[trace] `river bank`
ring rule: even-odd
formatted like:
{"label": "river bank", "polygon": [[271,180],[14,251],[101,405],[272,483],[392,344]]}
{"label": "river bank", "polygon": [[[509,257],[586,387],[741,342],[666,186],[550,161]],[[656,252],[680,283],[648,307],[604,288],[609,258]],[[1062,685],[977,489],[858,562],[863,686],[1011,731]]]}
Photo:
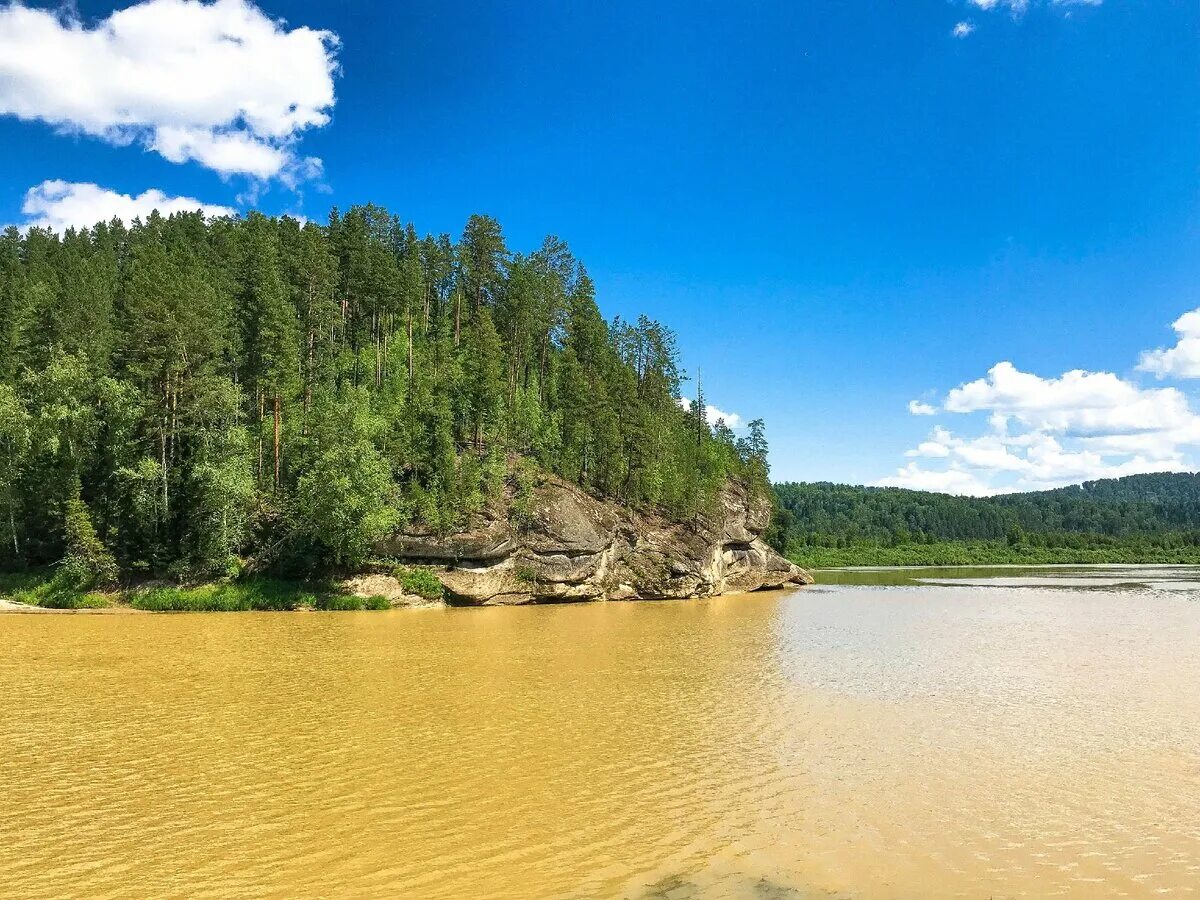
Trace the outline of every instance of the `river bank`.
{"label": "river bank", "polygon": [[[390,609],[396,606],[417,606],[440,601],[440,592],[432,598],[406,592],[397,577],[367,576],[342,581],[302,582],[257,577],[184,586],[145,582],[107,590],[81,590],[65,584],[50,571],[33,572],[0,574],[0,613],[50,612],[100,613],[273,611]],[[363,591],[378,584],[390,585],[393,596]]]}
{"label": "river bank", "polygon": [[183,586],[169,582],[142,581],[111,591],[86,590],[66,581],[67,568],[0,575],[0,597],[33,605],[73,609],[127,607],[150,611],[353,610],[437,605],[490,606],[621,600],[692,599],[812,583],[809,573],[780,555],[762,539],[773,514],[769,495],[732,480],[725,484],[712,508],[686,522],[596,497],[564,480],[547,476],[522,498],[511,498],[507,505],[481,511],[467,528],[443,534],[419,528],[394,532],[352,570],[318,580],[297,581],[261,576]]}
{"label": "river bank", "polygon": [[43,607],[0,597],[0,615],[7,614],[121,614],[141,614],[145,612],[128,606],[64,608]]}
{"label": "river bank", "polygon": [[[489,605],[468,603],[445,592],[434,568],[401,567],[390,573],[371,572],[322,581],[294,581],[262,577],[181,586],[154,582],[144,582],[102,591],[84,591],[60,584],[49,570],[20,573],[0,573],[0,614],[47,613],[106,614],[165,612],[226,612],[277,611],[282,612],[375,611],[453,606]],[[541,599],[542,604],[567,601]]]}

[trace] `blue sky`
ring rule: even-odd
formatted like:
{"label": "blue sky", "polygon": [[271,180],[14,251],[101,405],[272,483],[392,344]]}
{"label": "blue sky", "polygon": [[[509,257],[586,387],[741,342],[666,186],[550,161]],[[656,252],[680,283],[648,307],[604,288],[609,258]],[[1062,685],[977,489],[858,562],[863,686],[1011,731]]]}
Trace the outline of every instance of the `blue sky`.
{"label": "blue sky", "polygon": [[[1200,9],[1191,2],[936,0],[788,3],[259,3],[223,1],[221,15],[251,30],[229,69],[228,103],[243,111],[283,103],[281,114],[223,124],[153,59],[157,28],[203,42],[203,8],[177,0],[149,0],[137,29],[104,21],[119,5],[80,2],[77,18],[56,20],[66,37],[0,3],[0,212],[0,222],[58,221],[108,205],[125,211],[148,189],[228,208],[324,217],[330,206],[374,201],[429,231],[458,233],[472,211],[496,215],[514,248],[531,249],[548,233],[560,234],[589,267],[606,315],[646,313],[677,328],[688,371],[702,367],[709,402],[742,418],[766,418],[776,478],[898,484],[977,493],[1032,488],[1127,472],[1195,468],[1200,452],[1195,377],[1200,376],[1200,321],[1170,325],[1200,303]],[[114,58],[165,89],[125,120],[128,85],[102,85],[86,110],[73,100],[93,64],[95,81],[110,78]],[[92,32],[97,58],[70,50],[72,32]],[[4,62],[6,43],[30,53],[26,68]],[[217,150],[212,134],[247,142]],[[85,197],[74,185],[100,186]]]}

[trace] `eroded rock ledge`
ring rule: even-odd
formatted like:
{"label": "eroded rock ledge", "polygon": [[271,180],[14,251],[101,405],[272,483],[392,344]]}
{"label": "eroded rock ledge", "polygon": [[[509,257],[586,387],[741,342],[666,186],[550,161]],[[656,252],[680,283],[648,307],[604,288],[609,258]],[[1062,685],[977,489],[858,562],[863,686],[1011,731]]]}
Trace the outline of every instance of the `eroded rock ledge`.
{"label": "eroded rock ledge", "polygon": [[770,522],[770,500],[751,496],[743,486],[731,482],[722,494],[717,513],[683,525],[656,516],[634,513],[614,503],[598,500],[573,485],[550,478],[534,490],[531,515],[518,527],[509,516],[485,516],[470,530],[448,536],[414,532],[395,535],[379,548],[382,554],[408,563],[432,566],[445,588],[448,602],[465,605],[494,605],[576,601],[692,598],[811,583],[811,577],[770,548],[760,537]]}

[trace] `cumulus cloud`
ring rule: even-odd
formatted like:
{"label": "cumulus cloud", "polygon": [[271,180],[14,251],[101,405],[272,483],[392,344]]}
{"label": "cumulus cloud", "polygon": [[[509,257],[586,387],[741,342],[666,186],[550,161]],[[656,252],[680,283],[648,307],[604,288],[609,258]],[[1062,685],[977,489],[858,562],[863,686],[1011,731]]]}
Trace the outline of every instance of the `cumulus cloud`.
{"label": "cumulus cloud", "polygon": [[939,426],[933,430],[928,439],[922,442],[916,447],[906,452],[906,456],[912,457],[945,458],[951,454],[950,446],[954,437],[945,429]]}
{"label": "cumulus cloud", "polygon": [[1195,309],[1184,314],[1171,324],[1178,336],[1176,344],[1169,348],[1160,348],[1144,352],[1139,360],[1138,369],[1155,375],[1160,378],[1171,376],[1179,378],[1200,378],[1200,309]]}
{"label": "cumulus cloud", "polygon": [[1064,433],[1071,436],[1130,434],[1168,430],[1179,427],[1193,419],[1186,397],[1176,388],[1144,389],[1111,373],[1073,370],[1057,378],[1044,378],[1020,371],[1010,362],[1000,362],[985,377],[950,390],[943,405],[947,411],[957,413],[987,411],[1013,417],[1030,428]]}
{"label": "cumulus cloud", "polygon": [[1200,416],[1192,410],[1188,397],[1176,388],[1146,388],[1108,372],[1074,370],[1049,378],[1022,371],[1008,361],[994,365],[985,376],[948,391],[941,408],[947,413],[965,416],[986,414],[984,432],[965,436],[940,425],[906,454],[910,461],[878,484],[929,490],[985,495],[1006,491],[1045,489],[1087,480],[1161,471],[1191,471],[1188,451],[1200,445]]}
{"label": "cumulus cloud", "polygon": [[952,30],[952,36],[962,39],[970,36],[975,30],[975,26],[969,22],[963,21],[957,23]]}
{"label": "cumulus cloud", "polygon": [[[741,416],[735,412],[726,412],[710,404],[706,404],[705,409],[706,420],[710,425],[714,424],[719,420],[723,420],[728,427],[732,429],[740,428],[744,424]],[[676,399],[682,409],[690,410],[693,401],[686,398],[681,397]]]}
{"label": "cumulus cloud", "polygon": [[714,406],[710,405],[706,405],[706,418],[708,422],[714,423],[722,419],[729,428],[739,428],[743,424],[741,416],[735,412],[725,412]]}
{"label": "cumulus cloud", "polygon": [[89,183],[71,183],[60,180],[48,180],[30,189],[25,195],[22,211],[28,218],[24,225],[43,227],[59,232],[71,227],[79,228],[90,227],[101,221],[108,221],[115,217],[128,224],[136,217],[146,218],[155,208],[163,215],[201,210],[208,216],[234,215],[237,211],[221,205],[205,203],[190,197],[169,196],[157,189],[151,189],[135,196],[120,193]]}
{"label": "cumulus cloud", "polygon": [[175,163],[194,161],[224,175],[240,174],[261,180],[278,176],[293,183],[319,171],[319,161],[300,158],[295,147],[303,131],[328,124],[333,105],[338,39],[332,32],[288,25],[269,17],[247,0],[144,0],[90,26],[73,15],[11,4],[0,9],[0,113],[45,122],[69,132],[86,134],[119,145],[137,143]]}
{"label": "cumulus cloud", "polygon": [[937,471],[923,469],[916,463],[911,463],[899,470],[895,476],[881,479],[878,485],[962,495],[985,496],[996,492],[972,473],[953,468]]}
{"label": "cumulus cloud", "polygon": [[938,411],[936,407],[930,404],[917,400],[913,400],[908,402],[908,410],[911,415],[918,416],[929,416],[936,415]]}

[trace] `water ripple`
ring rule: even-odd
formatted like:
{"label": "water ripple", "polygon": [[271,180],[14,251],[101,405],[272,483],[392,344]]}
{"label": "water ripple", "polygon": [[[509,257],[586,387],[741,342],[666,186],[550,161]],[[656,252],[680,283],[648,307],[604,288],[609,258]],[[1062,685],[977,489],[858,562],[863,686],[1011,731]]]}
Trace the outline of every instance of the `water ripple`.
{"label": "water ripple", "polygon": [[1104,896],[1189,895],[1200,885],[1200,608],[1174,592],[1081,592],[960,587],[833,590],[676,603],[381,613],[0,617],[0,897],[193,897],[332,896],[559,897]]}

